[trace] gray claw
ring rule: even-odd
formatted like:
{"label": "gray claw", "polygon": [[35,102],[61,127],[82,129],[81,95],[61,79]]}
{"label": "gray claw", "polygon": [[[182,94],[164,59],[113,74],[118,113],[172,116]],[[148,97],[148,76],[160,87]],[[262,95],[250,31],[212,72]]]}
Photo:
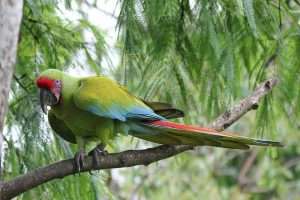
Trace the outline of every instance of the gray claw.
{"label": "gray claw", "polygon": [[80,173],[83,168],[84,164],[84,160],[85,154],[83,150],[79,150],[75,155],[74,159],[75,165],[75,167],[76,171]]}
{"label": "gray claw", "polygon": [[93,162],[94,168],[95,168],[100,165],[100,162],[98,158],[102,155],[103,156],[107,155],[109,153],[104,149],[105,147],[105,145],[101,144],[98,145],[92,150],[87,154],[90,155],[93,157]]}

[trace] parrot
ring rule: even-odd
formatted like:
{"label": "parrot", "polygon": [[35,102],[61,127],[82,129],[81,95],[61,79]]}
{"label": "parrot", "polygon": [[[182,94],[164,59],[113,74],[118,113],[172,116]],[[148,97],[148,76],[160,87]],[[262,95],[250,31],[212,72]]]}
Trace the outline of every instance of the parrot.
{"label": "parrot", "polygon": [[79,171],[82,169],[86,152],[86,145],[91,142],[96,142],[97,146],[88,154],[96,158],[100,154],[104,154],[108,152],[104,148],[113,141],[118,134],[130,135],[137,138],[160,144],[177,145],[211,146],[235,149],[248,149],[251,145],[281,147],[282,143],[269,140],[255,139],[227,132],[220,132],[211,128],[202,127],[194,125],[188,125],[171,121],[170,119],[184,117],[184,112],[167,103],[146,101],[130,93],[127,89],[110,78],[100,75],[84,77],[73,76],[67,73],[57,69],[48,69],[39,74],[36,80],[36,84],[40,91],[40,105],[43,112],[47,114],[49,123],[54,132],[70,143],[77,144],[78,150],[74,157],[75,168]]}

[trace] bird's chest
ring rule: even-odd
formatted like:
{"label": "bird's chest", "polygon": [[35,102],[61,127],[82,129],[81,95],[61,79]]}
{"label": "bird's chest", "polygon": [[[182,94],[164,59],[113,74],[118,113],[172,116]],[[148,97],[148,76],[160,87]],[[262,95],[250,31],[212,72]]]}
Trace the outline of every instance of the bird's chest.
{"label": "bird's chest", "polygon": [[107,118],[103,118],[83,110],[79,109],[74,105],[67,106],[65,105],[61,105],[63,106],[58,106],[54,108],[53,109],[57,117],[64,121],[65,123],[72,131],[76,136],[89,137],[97,137],[99,130],[107,128],[112,125],[112,120]]}

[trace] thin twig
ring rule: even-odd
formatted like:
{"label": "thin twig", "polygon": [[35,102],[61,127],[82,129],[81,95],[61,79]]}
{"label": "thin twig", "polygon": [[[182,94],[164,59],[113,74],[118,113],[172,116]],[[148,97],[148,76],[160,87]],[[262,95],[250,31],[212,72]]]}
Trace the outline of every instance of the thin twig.
{"label": "thin twig", "polygon": [[238,182],[241,188],[242,188],[246,185],[251,183],[253,181],[248,179],[247,175],[253,165],[258,153],[257,151],[253,150],[250,155],[245,161],[240,171],[238,178]]}
{"label": "thin twig", "polygon": [[28,93],[29,93],[29,90],[27,88],[20,80],[16,75],[13,75],[14,80],[18,83],[19,86]]}

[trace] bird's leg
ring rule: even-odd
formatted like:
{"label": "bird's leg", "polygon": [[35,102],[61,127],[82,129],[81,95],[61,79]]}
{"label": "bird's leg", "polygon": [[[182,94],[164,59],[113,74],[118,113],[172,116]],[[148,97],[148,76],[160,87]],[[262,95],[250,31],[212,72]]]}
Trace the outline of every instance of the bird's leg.
{"label": "bird's leg", "polygon": [[99,144],[87,154],[90,155],[93,157],[93,161],[94,167],[95,168],[100,165],[99,158],[100,155],[104,156],[108,154],[108,153],[105,149],[105,147],[106,145],[102,143]]}
{"label": "bird's leg", "polygon": [[76,152],[74,159],[75,168],[80,174],[80,172],[83,168],[84,164],[85,150],[85,143],[83,139],[79,137],[76,137],[77,145],[78,143],[79,149],[77,153]]}

